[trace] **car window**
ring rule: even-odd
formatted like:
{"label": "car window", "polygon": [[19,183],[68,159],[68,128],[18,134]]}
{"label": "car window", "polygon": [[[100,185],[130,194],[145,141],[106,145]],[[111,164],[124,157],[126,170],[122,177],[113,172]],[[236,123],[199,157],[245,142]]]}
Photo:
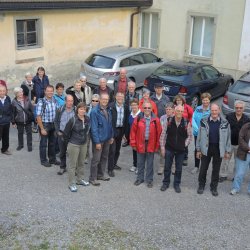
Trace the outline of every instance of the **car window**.
{"label": "car window", "polygon": [[151,63],[158,62],[158,57],[150,53],[144,53],[142,54],[144,61],[144,63]]}
{"label": "car window", "polygon": [[115,59],[103,56],[102,55],[92,54],[92,55],[88,57],[85,61],[87,64],[93,67],[107,69],[112,69],[115,62]]}
{"label": "car window", "polygon": [[203,71],[207,79],[214,79],[218,78],[219,74],[219,72],[214,68],[210,66],[204,66],[203,69]]}
{"label": "car window", "polygon": [[143,64],[144,63],[142,55],[136,55],[129,57],[130,65],[130,66]]}
{"label": "car window", "polygon": [[120,63],[120,67],[125,67],[130,66],[129,58],[127,58],[123,59]]}
{"label": "car window", "polygon": [[232,86],[230,89],[230,91],[234,93],[243,95],[250,96],[250,82],[238,81],[236,81]]}
{"label": "car window", "polygon": [[179,68],[169,65],[163,65],[159,67],[153,74],[157,76],[179,76],[188,75],[188,71],[185,69]]}
{"label": "car window", "polygon": [[195,82],[201,81],[204,80],[203,72],[202,72],[201,68],[199,68],[195,70],[192,76],[192,81]]}

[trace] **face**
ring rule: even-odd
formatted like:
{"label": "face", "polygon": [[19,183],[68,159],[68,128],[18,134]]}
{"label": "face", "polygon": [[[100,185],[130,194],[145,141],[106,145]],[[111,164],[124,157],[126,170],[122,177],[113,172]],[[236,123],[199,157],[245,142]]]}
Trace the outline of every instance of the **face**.
{"label": "face", "polygon": [[81,83],[77,82],[78,83],[75,83],[74,87],[76,91],[81,91]]}
{"label": "face", "polygon": [[80,81],[82,83],[82,87],[85,87],[86,85],[86,81],[87,83],[86,79],[81,78]]}
{"label": "face", "polygon": [[137,103],[132,103],[130,106],[133,113],[136,113],[139,109],[139,107]]}
{"label": "face", "polygon": [[100,102],[99,101],[97,98],[93,98],[92,96],[92,105],[93,107],[98,106],[96,105]]}
{"label": "face", "polygon": [[122,78],[122,79],[126,77],[126,73],[127,73],[126,69],[121,69],[120,72],[120,78]]}
{"label": "face", "polygon": [[107,85],[106,80],[103,79],[99,81],[99,84],[101,89],[105,89]]}
{"label": "face", "polygon": [[176,118],[181,119],[184,111],[182,107],[176,107],[175,112],[175,116]]}
{"label": "face", "polygon": [[183,105],[183,103],[182,99],[178,98],[176,100],[176,105]]}
{"label": "face", "polygon": [[174,108],[168,107],[165,108],[166,114],[168,117],[173,115],[174,111],[173,109]]}
{"label": "face", "polygon": [[147,104],[143,105],[143,109],[145,116],[150,116],[152,108],[150,103],[145,103]]}
{"label": "face", "polygon": [[150,93],[148,92],[144,92],[143,95],[144,100],[148,100],[150,96]]}
{"label": "face", "polygon": [[216,105],[211,105],[211,115],[212,119],[217,119],[219,116],[220,112],[220,108]]}
{"label": "face", "polygon": [[134,93],[135,91],[135,85],[133,84],[129,84],[128,86],[128,90],[130,93]]}
{"label": "face", "polygon": [[45,96],[50,99],[53,97],[54,92],[53,88],[49,87],[50,88],[46,88],[45,92]]}
{"label": "face", "polygon": [[241,116],[243,114],[244,110],[244,105],[240,103],[237,103],[235,106],[235,111],[236,115]]}
{"label": "face", "polygon": [[0,98],[4,98],[6,96],[7,92],[6,88],[4,86],[0,86]]}
{"label": "face", "polygon": [[23,97],[23,91],[21,90],[17,93],[16,97],[19,99],[22,99]]}
{"label": "face", "polygon": [[109,100],[109,96],[107,95],[102,95],[100,99],[100,105],[106,107],[108,104]]}
{"label": "face", "polygon": [[163,87],[157,87],[156,86],[155,91],[157,95],[161,95],[163,91]]}
{"label": "face", "polygon": [[31,82],[33,77],[31,76],[33,75],[30,75],[26,76],[27,83],[28,81],[30,83]]}
{"label": "face", "polygon": [[65,88],[60,87],[56,89],[56,93],[60,96],[63,95],[64,89]]}
{"label": "face", "polygon": [[118,104],[123,104],[124,100],[124,95],[123,95],[119,93],[119,94],[116,95],[116,100]]}
{"label": "face", "polygon": [[85,107],[81,107],[80,109],[79,107],[77,114],[78,112],[78,115],[82,117],[83,116],[84,116],[86,112],[86,108]]}
{"label": "face", "polygon": [[66,103],[66,108],[67,108],[71,109],[73,106],[74,101],[72,96],[70,95],[68,95],[66,99],[65,105]]}
{"label": "face", "polygon": [[204,107],[208,107],[210,103],[210,102],[209,98],[203,98],[202,100],[202,104]]}
{"label": "face", "polygon": [[46,73],[42,70],[38,70],[38,72],[37,72],[39,77],[42,78],[45,74]]}

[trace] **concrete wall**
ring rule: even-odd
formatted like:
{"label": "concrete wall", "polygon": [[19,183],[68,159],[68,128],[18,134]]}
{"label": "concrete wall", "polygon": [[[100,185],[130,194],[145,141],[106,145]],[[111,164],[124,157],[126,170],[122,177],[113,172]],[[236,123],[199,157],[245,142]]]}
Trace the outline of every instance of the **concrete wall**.
{"label": "concrete wall", "polygon": [[[44,66],[52,82],[61,81],[69,85],[79,76],[80,68],[80,63],[92,52],[103,47],[115,45],[129,45],[130,17],[131,13],[136,9],[102,9],[100,10],[82,10],[48,11],[17,12],[0,14],[0,29],[1,33],[0,40],[0,52],[1,56],[0,65],[0,79],[6,80],[11,88],[22,81],[25,72],[30,71],[35,73],[38,66]],[[15,38],[14,23],[16,17],[41,17],[42,23],[42,28],[43,44],[41,48],[22,50],[17,50],[15,44]],[[32,62],[25,61],[33,58]],[[135,29],[134,34],[138,33]]]}

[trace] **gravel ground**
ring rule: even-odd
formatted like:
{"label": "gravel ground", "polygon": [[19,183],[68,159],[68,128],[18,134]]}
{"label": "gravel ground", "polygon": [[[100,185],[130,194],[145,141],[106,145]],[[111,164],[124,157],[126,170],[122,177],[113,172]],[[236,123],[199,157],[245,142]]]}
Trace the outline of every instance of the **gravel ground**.
{"label": "gravel ground", "polygon": [[[227,181],[219,185],[219,197],[212,197],[208,185],[203,195],[196,194],[197,182],[197,176],[190,173],[193,166],[193,144],[189,149],[189,166],[184,167],[182,182],[182,193],[177,195],[172,187],[165,192],[160,192],[162,177],[155,174],[154,186],[151,190],[143,184],[137,187],[133,185],[135,174],[128,171],[132,162],[132,154],[130,147],[122,148],[119,164],[123,169],[116,172],[116,177],[108,182],[102,182],[100,187],[80,187],[77,193],[71,193],[67,186],[67,174],[60,176],[56,175],[57,167],[46,168],[40,165],[38,153],[38,135],[34,133],[34,150],[30,154],[25,147],[22,151],[15,151],[17,143],[17,131],[12,128],[10,141],[12,156],[0,155],[0,249],[69,249],[73,250],[84,249],[199,249],[250,249],[250,225],[249,212],[250,198],[247,194],[247,183],[250,179],[249,173],[245,181],[240,194],[236,196],[229,196],[231,182]],[[86,180],[89,175],[89,165],[86,165]],[[158,157],[155,157],[155,168],[157,168]]]}

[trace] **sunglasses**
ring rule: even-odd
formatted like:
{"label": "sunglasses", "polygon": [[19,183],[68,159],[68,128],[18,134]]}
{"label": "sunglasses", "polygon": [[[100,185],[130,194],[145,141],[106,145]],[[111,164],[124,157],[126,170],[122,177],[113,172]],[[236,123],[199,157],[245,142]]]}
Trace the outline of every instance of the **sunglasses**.
{"label": "sunglasses", "polygon": [[144,109],[146,109],[150,110],[152,108],[150,107],[144,107]]}
{"label": "sunglasses", "polygon": [[235,107],[235,109],[243,109],[243,107]]}
{"label": "sunglasses", "polygon": [[92,100],[92,102],[100,102],[97,100]]}

